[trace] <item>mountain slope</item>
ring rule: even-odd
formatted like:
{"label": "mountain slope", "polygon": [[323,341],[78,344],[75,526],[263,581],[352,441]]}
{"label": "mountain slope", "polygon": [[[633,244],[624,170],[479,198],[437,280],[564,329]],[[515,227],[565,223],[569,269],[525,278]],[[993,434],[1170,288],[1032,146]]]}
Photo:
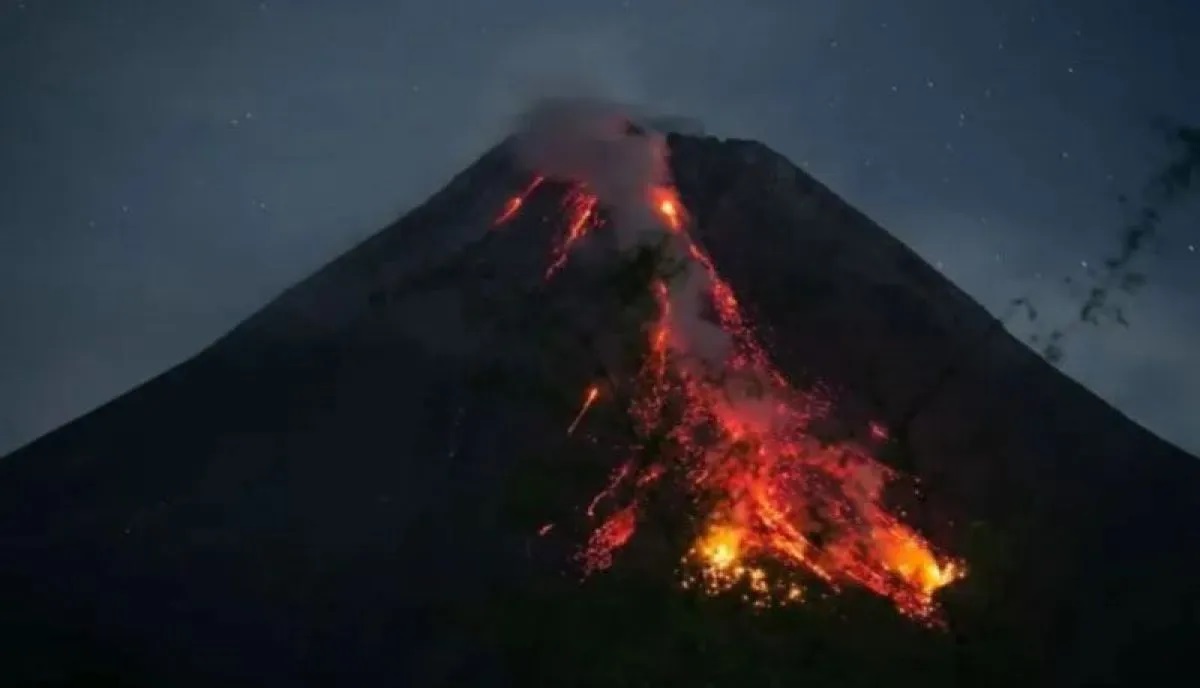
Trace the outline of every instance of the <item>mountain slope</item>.
{"label": "mountain slope", "polygon": [[[832,378],[872,405],[894,429],[905,465],[923,477],[930,493],[968,519],[1003,532],[1011,551],[1011,589],[1002,604],[1069,686],[1093,671],[1099,677],[1123,675],[1136,683],[1141,672],[1166,671],[1165,657],[1182,663],[1187,629],[1197,622],[1198,580],[1185,573],[1198,559],[1187,544],[1195,536],[1200,467],[1195,458],[1158,439],[1061,374],[1004,332],[994,319],[897,242],[781,158],[756,143],[673,140],[676,181],[687,204],[698,214],[704,238],[728,279],[772,328],[781,363]],[[756,211],[769,220],[746,229],[745,217]],[[749,242],[741,238],[747,230],[768,235]],[[712,161],[714,170],[692,165],[689,160]],[[729,185],[717,191],[723,168]]]}
{"label": "mountain slope", "polygon": [[[681,594],[671,574],[677,542],[671,528],[652,529],[613,569],[582,584],[559,573],[588,526],[570,520],[620,460],[607,442],[625,422],[616,405],[597,403],[579,435],[563,433],[589,384],[620,376],[631,330],[628,284],[640,267],[616,237],[597,232],[551,283],[546,281],[547,252],[569,220],[561,205],[570,185],[547,181],[501,229],[493,218],[530,179],[510,141],[486,155],[426,204],[297,286],[194,359],[0,461],[0,656],[18,680],[94,672],[149,684],[345,685],[361,682],[413,685],[658,685],[690,681],[739,686],[803,680],[812,685],[1011,685],[1134,685],[1183,668],[1200,598],[1193,538],[1200,509],[1200,463],[1140,428],[1026,350],[977,305],[898,242],[815,181],[760,143],[668,136],[670,170],[696,240],[734,291],[779,369],[797,385],[828,388],[835,409],[822,431],[830,443],[882,421],[891,434],[877,450],[884,461],[924,480],[909,517],[936,544],[967,559],[968,576],[941,592],[948,630],[928,630],[855,589],[793,609],[760,613],[730,598]],[[656,506],[667,523],[679,511],[666,499]],[[551,519],[558,527],[549,538],[533,534]]]}

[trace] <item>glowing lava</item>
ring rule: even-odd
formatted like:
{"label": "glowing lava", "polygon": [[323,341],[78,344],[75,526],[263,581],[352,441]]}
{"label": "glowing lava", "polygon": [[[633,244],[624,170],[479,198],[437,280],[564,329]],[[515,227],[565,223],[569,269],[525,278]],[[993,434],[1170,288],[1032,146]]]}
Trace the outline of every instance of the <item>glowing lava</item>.
{"label": "glowing lava", "polygon": [[578,241],[584,237],[590,228],[594,225],[596,218],[595,213],[599,200],[582,186],[575,186],[568,193],[565,203],[567,214],[570,219],[566,233],[560,244],[554,248],[552,260],[545,274],[546,279],[552,278],[556,272],[565,265],[570,251]]}
{"label": "glowing lava", "polygon": [[667,228],[676,232],[681,231],[684,223],[683,207],[674,190],[668,187],[657,186],[650,190],[649,199],[650,204]]}
{"label": "glowing lava", "polygon": [[[852,443],[828,444],[813,437],[812,423],[830,411],[831,402],[816,392],[797,390],[775,369],[742,313],[732,289],[719,276],[710,258],[687,234],[688,216],[674,188],[656,185],[645,195],[674,254],[688,266],[683,276],[653,281],[652,293],[658,305],[658,318],[648,326],[648,350],[635,383],[629,413],[644,444],[666,448],[656,455],[638,455],[621,464],[587,508],[588,517],[601,519],[579,556],[585,574],[611,567],[615,554],[635,536],[642,498],[666,472],[662,462],[669,459],[676,475],[685,476],[685,488],[704,509],[697,524],[698,537],[683,557],[683,585],[716,594],[737,589],[754,604],[786,603],[801,600],[806,576],[835,589],[850,584],[889,598],[900,612],[916,618],[936,620],[935,592],[963,575],[962,564],[938,559],[929,543],[884,507],[884,488],[897,476],[863,447]],[[554,249],[547,278],[562,267],[572,246],[597,224],[598,199],[579,184],[567,196],[569,224],[562,243]],[[722,344],[718,357],[698,351],[696,300],[706,301],[716,320],[708,324]],[[593,386],[567,432],[572,434],[599,392]],[[867,434],[878,442],[888,438],[887,428],[873,423]],[[522,203],[514,199],[501,217],[510,217]]]}
{"label": "glowing lava", "polygon": [[503,209],[494,222],[494,226],[498,226],[506,223],[514,217],[523,207],[529,197],[544,181],[544,177],[540,176],[535,176],[527,186],[518,194],[510,198],[506,203]]}
{"label": "glowing lava", "polygon": [[696,551],[709,566],[716,570],[728,570],[736,564],[740,557],[743,534],[738,529],[726,526],[718,526],[712,528],[698,540],[696,547]]}
{"label": "glowing lava", "polygon": [[567,429],[567,434],[571,436],[588,410],[597,399],[599,392],[599,388],[593,385],[587,390],[583,404],[575,417]]}

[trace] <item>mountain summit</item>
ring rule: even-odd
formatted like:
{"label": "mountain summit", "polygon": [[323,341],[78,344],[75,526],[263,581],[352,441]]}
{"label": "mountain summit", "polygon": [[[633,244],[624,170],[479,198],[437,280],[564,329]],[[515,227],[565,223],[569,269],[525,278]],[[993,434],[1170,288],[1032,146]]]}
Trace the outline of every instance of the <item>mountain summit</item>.
{"label": "mountain summit", "polygon": [[635,121],[603,102],[555,101],[534,107],[515,132],[419,208],[285,293],[202,354],[0,461],[0,664],[13,682],[188,686],[441,685],[773,685],[1116,686],[1149,685],[1190,668],[1190,640],[1200,629],[1200,555],[1192,545],[1200,518],[1200,462],[1142,429],[1012,339],[992,316],[882,229],[761,143],[671,133],[668,120]]}

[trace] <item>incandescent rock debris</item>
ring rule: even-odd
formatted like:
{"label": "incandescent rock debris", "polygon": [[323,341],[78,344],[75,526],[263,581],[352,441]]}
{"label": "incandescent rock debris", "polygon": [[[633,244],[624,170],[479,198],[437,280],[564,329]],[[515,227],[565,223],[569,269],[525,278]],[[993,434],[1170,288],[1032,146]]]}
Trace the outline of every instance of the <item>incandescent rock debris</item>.
{"label": "incandescent rock debris", "polygon": [[603,102],[555,101],[533,108],[514,133],[422,206],[287,292],[197,357],[0,461],[0,659],[12,680],[44,686],[77,679],[135,685],[745,685],[1143,685],[1185,669],[1200,610],[1196,524],[1200,515],[1200,463],[1132,423],[1009,337],[994,319],[898,241],[761,143],[680,134],[684,127],[633,119]]}

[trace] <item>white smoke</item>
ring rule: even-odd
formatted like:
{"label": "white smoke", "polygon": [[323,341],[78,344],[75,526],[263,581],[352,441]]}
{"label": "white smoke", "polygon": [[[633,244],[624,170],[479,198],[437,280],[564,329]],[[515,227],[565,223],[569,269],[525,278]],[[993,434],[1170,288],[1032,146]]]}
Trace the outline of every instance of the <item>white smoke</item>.
{"label": "white smoke", "polygon": [[671,261],[687,260],[687,270],[668,283],[668,297],[671,303],[670,344],[675,351],[696,360],[715,366],[725,362],[732,345],[731,338],[708,314],[711,299],[712,281],[707,271],[690,256],[682,240],[672,235],[672,241],[667,245]]}
{"label": "white smoke", "polygon": [[612,221],[620,243],[624,247],[659,238],[665,230],[648,202],[648,190],[670,183],[665,154],[665,142],[660,135],[635,136],[629,134],[627,128],[631,121],[626,107],[602,99],[584,98],[542,99],[520,117],[514,142],[517,158],[531,170],[552,179],[585,184],[612,216]]}
{"label": "white smoke", "polygon": [[519,117],[513,141],[516,157],[529,171],[553,180],[584,184],[608,212],[620,247],[627,248],[664,242],[670,263],[686,265],[686,271],[667,282],[671,312],[671,347],[686,358],[718,365],[726,359],[732,343],[728,334],[706,316],[713,283],[708,273],[690,254],[687,237],[671,230],[655,210],[651,192],[657,188],[672,188],[666,139],[659,131],[629,128],[637,119],[631,108],[604,99],[577,97],[540,100]]}

